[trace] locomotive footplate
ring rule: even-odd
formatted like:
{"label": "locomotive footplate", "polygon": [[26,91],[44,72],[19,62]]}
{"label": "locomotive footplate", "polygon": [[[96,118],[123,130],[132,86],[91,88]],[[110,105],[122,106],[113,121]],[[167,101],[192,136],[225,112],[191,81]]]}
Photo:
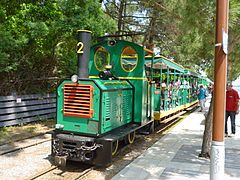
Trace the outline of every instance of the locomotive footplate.
{"label": "locomotive footplate", "polygon": [[58,134],[54,133],[53,135],[52,142],[52,154],[55,158],[56,159],[67,159],[75,161],[90,162],[94,159],[96,151],[96,149],[103,147],[101,146],[103,145],[95,143],[95,138],[79,136],[75,135],[67,134]]}

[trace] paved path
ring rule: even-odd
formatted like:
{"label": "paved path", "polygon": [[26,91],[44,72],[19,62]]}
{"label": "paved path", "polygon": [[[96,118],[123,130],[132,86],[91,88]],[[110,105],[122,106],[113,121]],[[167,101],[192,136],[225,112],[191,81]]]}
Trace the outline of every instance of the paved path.
{"label": "paved path", "polygon": [[[210,160],[197,158],[201,150],[202,140],[204,128],[204,112],[194,112],[174,128],[167,134],[141,155],[112,178],[112,180],[122,180],[126,179],[131,180],[153,179],[174,180],[187,180],[191,179],[208,180],[210,179],[209,170],[210,172]],[[225,149],[226,153],[225,158],[225,175],[224,180],[236,180],[240,178],[240,116],[237,116],[236,125],[237,123],[237,133],[235,137],[229,137],[225,139]],[[230,119],[229,124],[230,126]]]}

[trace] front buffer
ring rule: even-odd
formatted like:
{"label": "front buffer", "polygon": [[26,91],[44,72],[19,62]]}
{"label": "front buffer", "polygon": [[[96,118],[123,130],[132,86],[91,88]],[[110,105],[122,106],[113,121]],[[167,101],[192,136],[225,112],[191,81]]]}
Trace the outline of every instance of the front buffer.
{"label": "front buffer", "polygon": [[112,146],[111,148],[112,142],[110,141],[106,141],[96,140],[96,138],[87,137],[75,135],[63,134],[54,133],[53,135],[52,142],[52,155],[55,159],[56,164],[61,166],[65,166],[67,160],[78,161],[83,162],[87,164],[91,164],[101,166],[106,166],[110,164],[112,160]]}

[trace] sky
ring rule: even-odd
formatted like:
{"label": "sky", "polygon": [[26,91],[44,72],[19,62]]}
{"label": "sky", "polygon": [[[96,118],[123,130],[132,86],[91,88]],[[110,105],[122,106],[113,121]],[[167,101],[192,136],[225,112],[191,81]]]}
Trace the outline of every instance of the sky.
{"label": "sky", "polygon": [[234,81],[232,82],[233,86],[234,89],[238,91],[239,94],[240,92],[240,77],[239,77]]}

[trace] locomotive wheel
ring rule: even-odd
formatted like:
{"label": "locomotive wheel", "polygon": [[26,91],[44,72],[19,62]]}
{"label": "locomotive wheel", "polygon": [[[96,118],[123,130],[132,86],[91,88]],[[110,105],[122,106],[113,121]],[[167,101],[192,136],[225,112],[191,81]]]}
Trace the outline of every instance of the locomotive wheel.
{"label": "locomotive wheel", "polygon": [[134,130],[133,132],[129,133],[125,138],[125,144],[132,144],[135,140],[135,134],[136,134]]}
{"label": "locomotive wheel", "polygon": [[118,140],[117,140],[113,142],[112,143],[112,156],[115,156],[117,152],[118,148],[118,143],[119,145]]}

